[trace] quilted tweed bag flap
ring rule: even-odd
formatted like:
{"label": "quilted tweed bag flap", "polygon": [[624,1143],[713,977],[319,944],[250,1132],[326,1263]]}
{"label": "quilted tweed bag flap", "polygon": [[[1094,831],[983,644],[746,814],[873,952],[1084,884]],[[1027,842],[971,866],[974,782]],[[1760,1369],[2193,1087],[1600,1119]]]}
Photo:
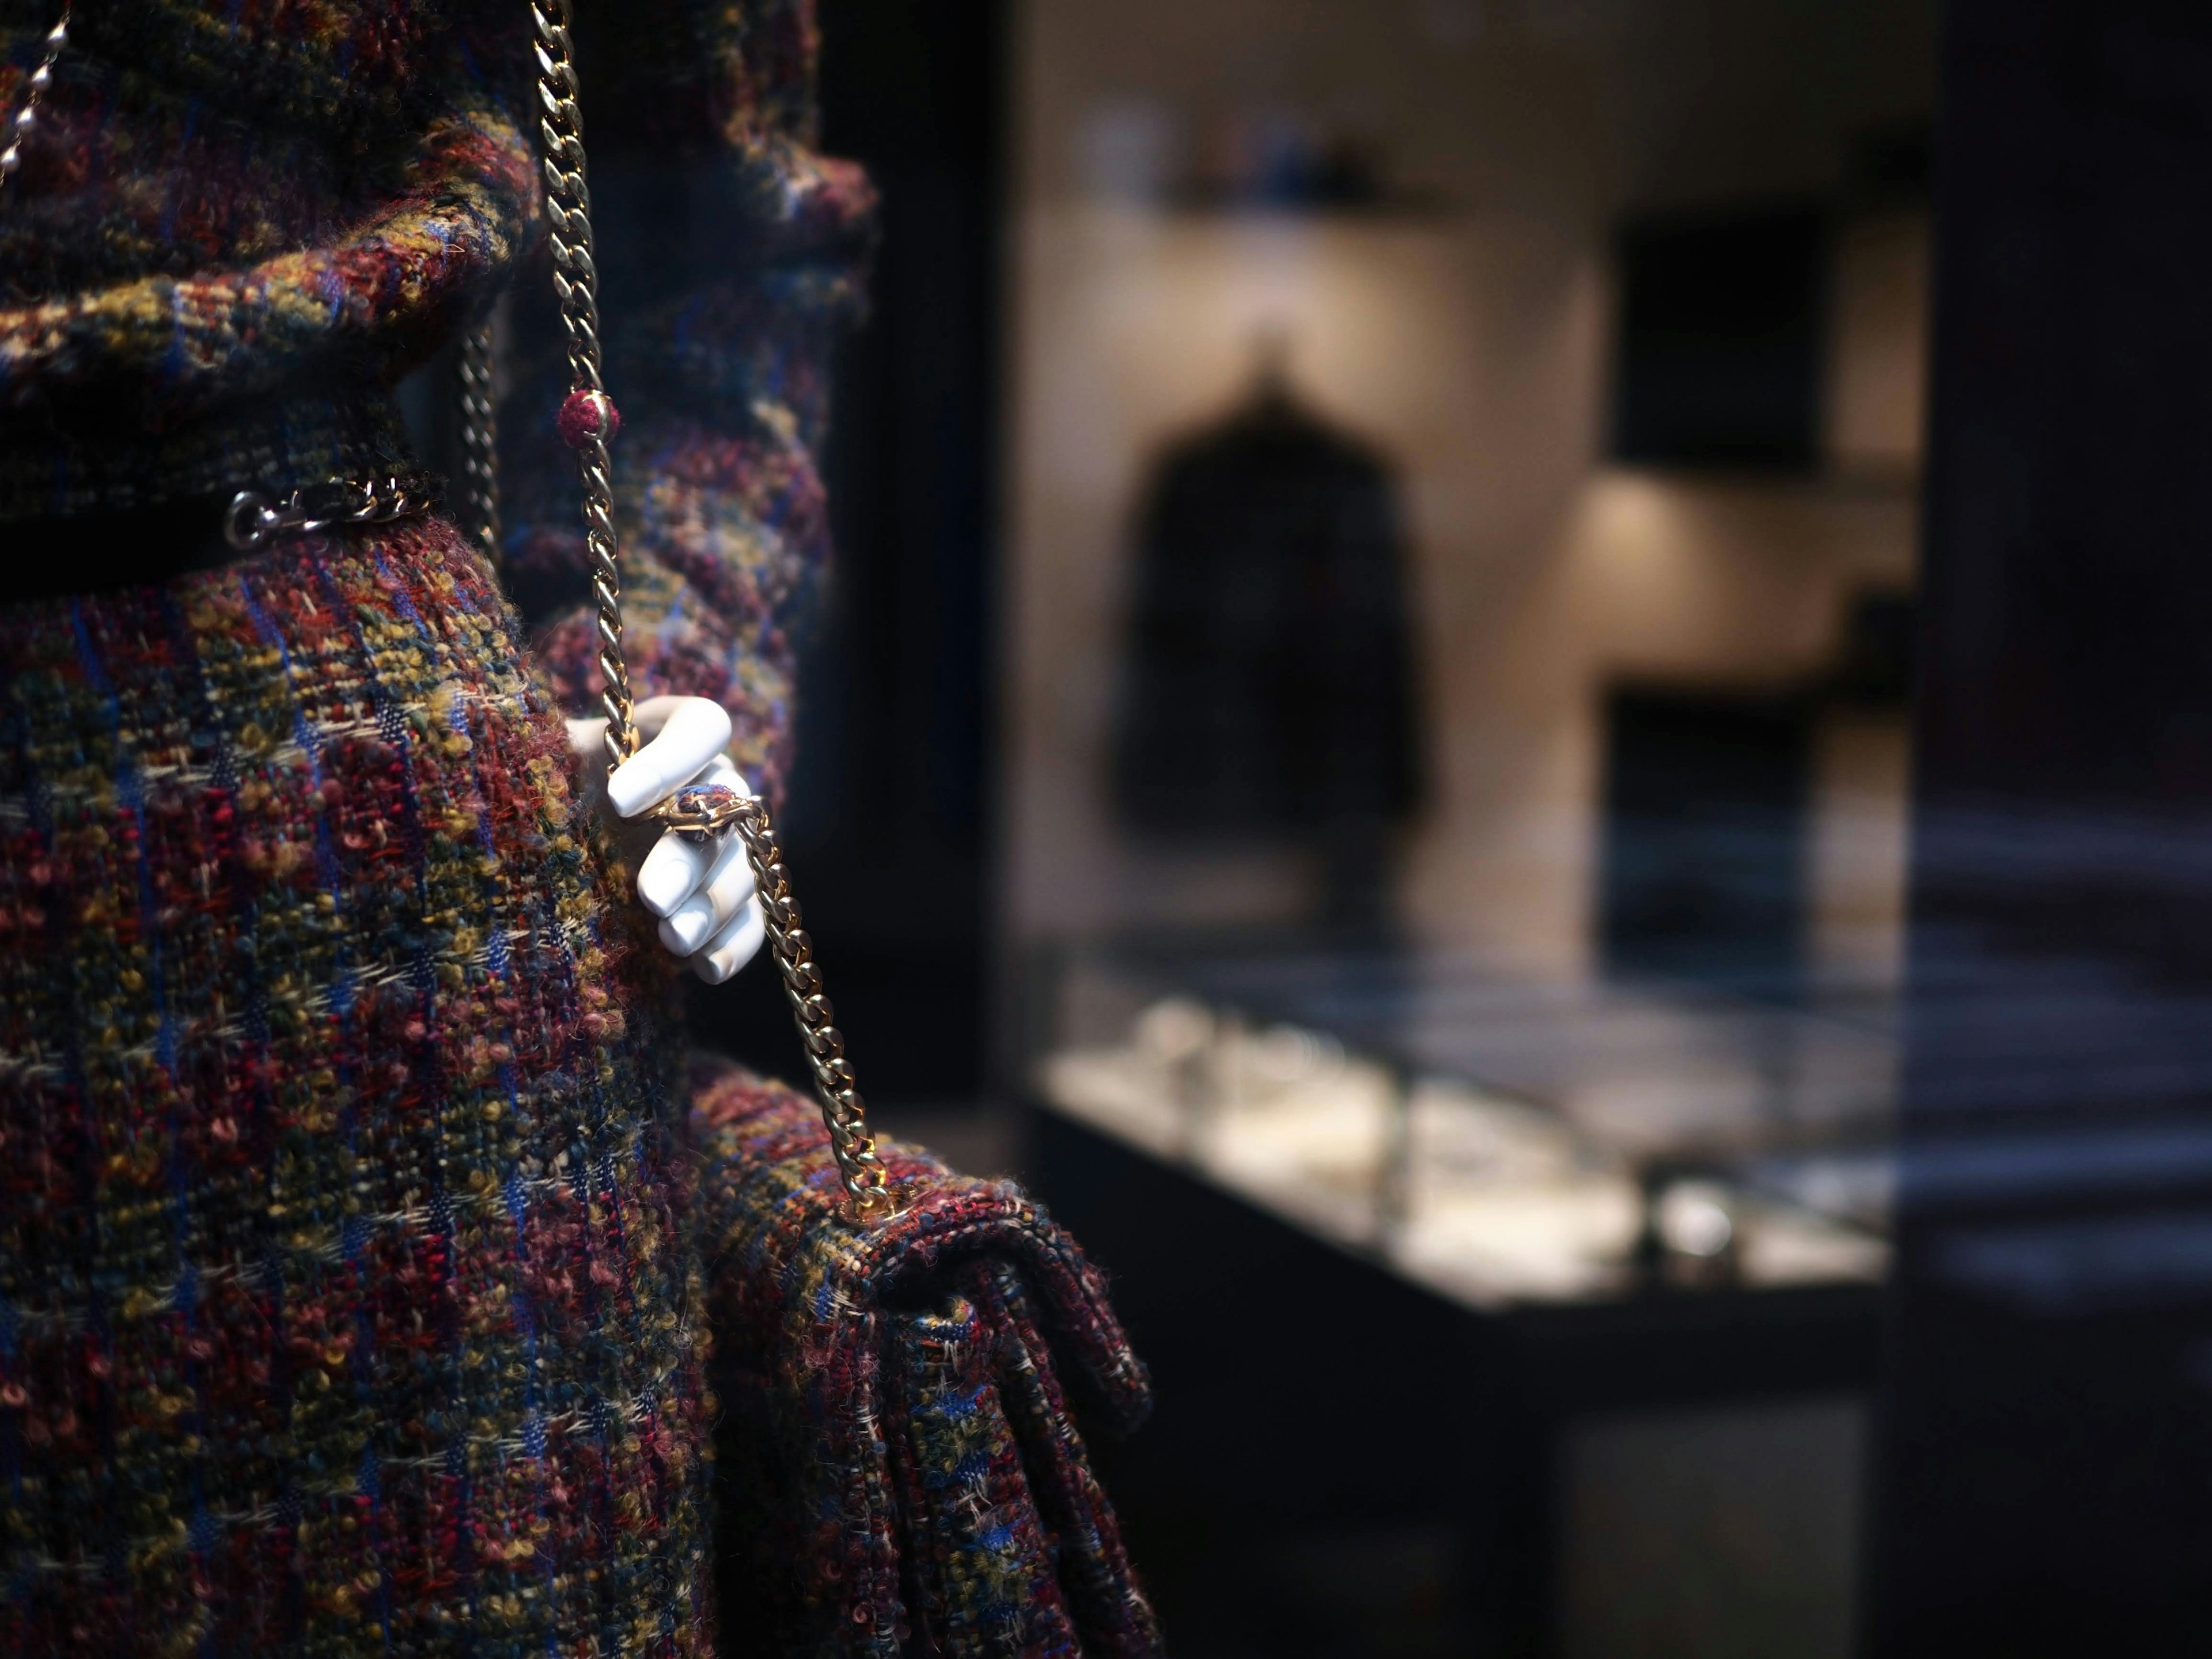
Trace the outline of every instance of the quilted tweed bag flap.
{"label": "quilted tweed bag flap", "polygon": [[[1079,1656],[1138,1659],[1162,1651],[1156,1619],[1136,1583],[1070,1408],[1072,1394],[1109,1432],[1132,1430],[1149,1410],[1149,1383],[1108,1304],[1102,1275],[1015,1186],[957,1176],[917,1150],[876,1143],[764,802],[717,786],[685,790],[653,811],[665,828],[696,838],[737,833],[754,874],[769,945],[808,1060],[816,1102],[730,1068],[695,1079],[692,1131],[708,1155],[700,1198],[722,1417],[719,1548],[725,1648],[734,1656]],[[620,420],[602,384],[592,231],[568,0],[532,0],[546,216],[571,380],[556,426],[579,460],[611,772],[638,744],[626,666],[609,454]],[[465,342],[461,375],[465,526],[490,550],[496,539],[497,505],[489,331],[479,328]]]}

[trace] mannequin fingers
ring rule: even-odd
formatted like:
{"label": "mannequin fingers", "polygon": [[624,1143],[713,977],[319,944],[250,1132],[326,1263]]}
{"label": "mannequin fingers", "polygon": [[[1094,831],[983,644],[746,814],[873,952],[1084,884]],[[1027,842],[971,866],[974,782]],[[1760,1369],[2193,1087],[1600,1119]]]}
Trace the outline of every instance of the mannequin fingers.
{"label": "mannequin fingers", "polygon": [[665,945],[675,953],[687,956],[696,952],[733,916],[752,891],[752,877],[741,842],[735,836],[725,836],[714,846],[714,860],[697,887],[661,924],[659,932]]}
{"label": "mannequin fingers", "polygon": [[[704,842],[668,834],[657,843],[640,870],[637,885],[640,897],[654,915],[666,918],[702,890],[715,871],[724,866],[734,836]],[[749,793],[744,781],[727,757],[718,753],[692,782],[725,786],[741,794]]]}
{"label": "mannequin fingers", "polygon": [[[650,912],[665,920],[702,891],[717,875],[727,870],[732,859],[742,858],[742,844],[729,835],[706,842],[670,833],[663,836],[643,861],[637,880],[638,895]],[[750,793],[746,783],[726,754],[716,753],[690,783],[725,787],[742,794]],[[688,924],[684,931],[668,934],[669,948],[686,955],[693,946],[678,942],[696,930]],[[722,915],[710,917],[715,926],[726,919],[726,903]]]}
{"label": "mannequin fingers", "polygon": [[660,936],[668,948],[680,955],[690,955],[702,949],[742,908],[753,894],[754,879],[740,838],[732,835],[722,837],[713,867],[700,887],[660,924]]}
{"label": "mannequin fingers", "polygon": [[611,775],[607,786],[608,799],[620,817],[631,817],[665,798],[697,775],[729,743],[732,727],[726,710],[708,698],[669,699],[678,706],[667,712],[656,735]]}
{"label": "mannequin fingers", "polygon": [[631,720],[641,740],[650,741],[659,734],[669,719],[689,698],[680,695],[659,695],[634,704]]}
{"label": "mannequin fingers", "polygon": [[749,896],[747,902],[691,962],[694,972],[709,985],[725,982],[757,954],[765,939],[765,921],[757,898]]}
{"label": "mannequin fingers", "polygon": [[609,779],[608,798],[620,816],[632,817],[660,801],[697,775],[728,744],[731,730],[728,714],[720,705],[704,698],[668,699],[673,704],[660,722],[659,732]]}
{"label": "mannequin fingers", "polygon": [[639,867],[636,887],[639,898],[654,916],[666,918],[697,892],[714,867],[721,848],[718,842],[695,841],[676,833],[663,833]]}

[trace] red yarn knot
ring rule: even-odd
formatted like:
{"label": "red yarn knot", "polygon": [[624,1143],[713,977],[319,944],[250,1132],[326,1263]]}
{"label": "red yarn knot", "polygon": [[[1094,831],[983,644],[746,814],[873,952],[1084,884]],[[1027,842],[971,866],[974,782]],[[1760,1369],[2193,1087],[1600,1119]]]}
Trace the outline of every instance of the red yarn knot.
{"label": "red yarn knot", "polygon": [[556,428],[562,441],[573,449],[583,449],[595,438],[611,445],[618,434],[621,422],[619,412],[611,398],[599,390],[579,389],[571,392],[562,403],[556,418]]}

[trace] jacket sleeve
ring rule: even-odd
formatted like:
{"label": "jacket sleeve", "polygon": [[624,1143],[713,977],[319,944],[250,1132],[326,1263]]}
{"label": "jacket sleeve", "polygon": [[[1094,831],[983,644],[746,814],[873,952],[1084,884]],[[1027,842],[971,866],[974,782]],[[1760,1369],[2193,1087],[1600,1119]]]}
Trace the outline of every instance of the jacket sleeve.
{"label": "jacket sleeve", "polygon": [[[627,659],[639,697],[670,692],[715,697],[733,717],[732,757],[754,786],[779,799],[790,760],[796,644],[830,553],[820,467],[832,359],[839,338],[860,313],[873,222],[873,194],[860,169],[817,153],[813,0],[579,0],[577,35],[610,392],[623,422],[614,452],[617,529],[623,546]],[[521,273],[514,306],[516,387],[504,410],[509,580],[562,704],[578,714],[595,708],[599,689],[574,470],[551,426],[566,381],[543,251]]]}

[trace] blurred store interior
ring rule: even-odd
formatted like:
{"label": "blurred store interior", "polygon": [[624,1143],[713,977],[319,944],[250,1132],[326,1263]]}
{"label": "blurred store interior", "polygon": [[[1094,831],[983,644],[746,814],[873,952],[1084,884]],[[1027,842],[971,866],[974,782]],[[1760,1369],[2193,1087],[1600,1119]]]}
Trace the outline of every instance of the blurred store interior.
{"label": "blurred store interior", "polygon": [[[886,204],[874,318],[846,358],[832,484],[841,555],[802,695],[802,758],[787,829],[842,1013],[883,1118],[973,1167],[1023,1176],[1103,1260],[1162,1393],[1155,1424],[1103,1458],[1135,1549],[1183,1655],[1842,1656],[1851,1652],[1897,1073],[1913,611],[1925,389],[1936,34],[1933,0],[1776,4],[1762,0],[1024,0],[1006,6],[824,0],[825,139],[875,169]],[[773,1065],[789,1042],[764,981],[701,996],[702,1024]]]}
{"label": "blurred store interior", "polygon": [[[847,355],[833,481],[842,555],[807,674],[790,838],[843,1016],[884,1118],[969,1165],[1024,1178],[1103,1261],[1161,1389],[1156,1423],[1101,1455],[1178,1652],[1188,1656],[1556,1654],[1572,1659],[1842,1659],[1865,1639],[1869,1487],[1893,1224],[1929,353],[1938,25],[1935,0],[823,0],[826,141],[874,168],[886,202],[874,319]],[[699,1000],[702,1024],[772,1065],[789,1041],[759,975]]]}
{"label": "blurred store interior", "polygon": [[[1861,1464],[1886,1247],[1881,1146],[1893,1103],[1908,760],[1906,714],[1927,320],[1933,7],[1604,3],[1028,6],[1015,35],[1000,922],[1033,1104],[1027,1172],[1115,1267],[1165,1395],[1153,1436],[1113,1470],[1171,1622],[1196,1652],[1829,1655],[1850,1652]],[[1252,457],[1269,404],[1362,461],[1380,483],[1316,484],[1328,466]],[[1266,702],[1285,729],[1222,708]]]}

